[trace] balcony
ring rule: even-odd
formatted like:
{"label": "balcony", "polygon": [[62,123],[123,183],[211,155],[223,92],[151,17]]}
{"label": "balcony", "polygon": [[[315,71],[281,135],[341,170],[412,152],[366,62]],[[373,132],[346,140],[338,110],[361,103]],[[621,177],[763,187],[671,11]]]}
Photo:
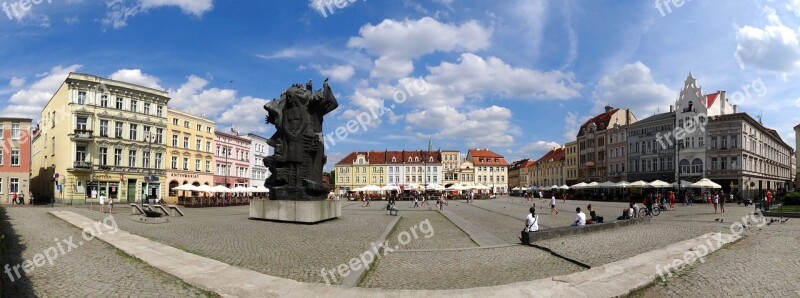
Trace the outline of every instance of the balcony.
{"label": "balcony", "polygon": [[90,171],[92,168],[92,163],[88,161],[75,161],[73,165],[72,171]]}
{"label": "balcony", "polygon": [[74,141],[92,141],[93,139],[93,132],[92,130],[80,129],[75,129],[73,134],[70,135],[71,140]]}

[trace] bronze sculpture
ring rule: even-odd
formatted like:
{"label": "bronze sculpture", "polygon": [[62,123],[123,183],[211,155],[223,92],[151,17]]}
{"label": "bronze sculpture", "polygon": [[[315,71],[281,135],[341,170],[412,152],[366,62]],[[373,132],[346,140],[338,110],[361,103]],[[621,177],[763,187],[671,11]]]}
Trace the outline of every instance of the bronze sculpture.
{"label": "bronze sculpture", "polygon": [[266,122],[275,126],[277,130],[267,142],[275,149],[273,155],[264,158],[263,162],[272,174],[266,181],[265,185],[270,191],[270,199],[277,200],[314,201],[326,199],[330,190],[322,183],[322,172],[327,159],[324,153],[324,147],[322,129],[323,117],[338,107],[338,103],[326,79],[321,90],[313,91],[313,85],[310,80],[305,86],[294,84],[282,94],[280,98],[265,104],[264,108],[267,112]]}

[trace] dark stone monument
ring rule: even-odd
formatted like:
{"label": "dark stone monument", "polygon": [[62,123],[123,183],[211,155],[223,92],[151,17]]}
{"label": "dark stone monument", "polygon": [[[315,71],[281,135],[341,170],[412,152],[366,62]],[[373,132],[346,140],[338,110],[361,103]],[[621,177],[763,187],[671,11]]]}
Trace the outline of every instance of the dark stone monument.
{"label": "dark stone monument", "polygon": [[251,218],[293,222],[314,223],[338,217],[342,214],[340,202],[326,200],[330,191],[322,182],[323,167],[327,161],[324,150],[323,125],[323,117],[338,107],[338,103],[326,79],[321,90],[314,91],[310,80],[305,86],[295,84],[281,94],[280,98],[265,104],[264,108],[267,112],[266,122],[275,126],[276,130],[267,143],[274,148],[274,155],[264,158],[263,162],[272,174],[264,184],[270,191],[269,200],[251,200],[250,211]]}

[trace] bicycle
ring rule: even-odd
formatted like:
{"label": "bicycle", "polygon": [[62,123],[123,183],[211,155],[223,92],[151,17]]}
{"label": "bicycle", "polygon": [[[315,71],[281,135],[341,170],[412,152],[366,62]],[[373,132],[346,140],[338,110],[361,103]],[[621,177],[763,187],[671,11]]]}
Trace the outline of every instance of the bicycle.
{"label": "bicycle", "polygon": [[[652,209],[652,214],[653,216],[657,216],[659,215],[661,211],[662,205],[659,205]],[[647,209],[646,207],[639,209],[639,217],[643,217],[647,216]]]}

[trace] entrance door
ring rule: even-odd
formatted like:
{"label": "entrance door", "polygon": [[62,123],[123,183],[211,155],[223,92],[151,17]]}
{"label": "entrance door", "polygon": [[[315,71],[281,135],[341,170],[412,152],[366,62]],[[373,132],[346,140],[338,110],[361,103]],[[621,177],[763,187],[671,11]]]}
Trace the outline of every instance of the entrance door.
{"label": "entrance door", "polygon": [[136,201],[136,179],[129,179],[127,185],[128,186],[127,193],[127,199],[128,203],[135,203]]}

